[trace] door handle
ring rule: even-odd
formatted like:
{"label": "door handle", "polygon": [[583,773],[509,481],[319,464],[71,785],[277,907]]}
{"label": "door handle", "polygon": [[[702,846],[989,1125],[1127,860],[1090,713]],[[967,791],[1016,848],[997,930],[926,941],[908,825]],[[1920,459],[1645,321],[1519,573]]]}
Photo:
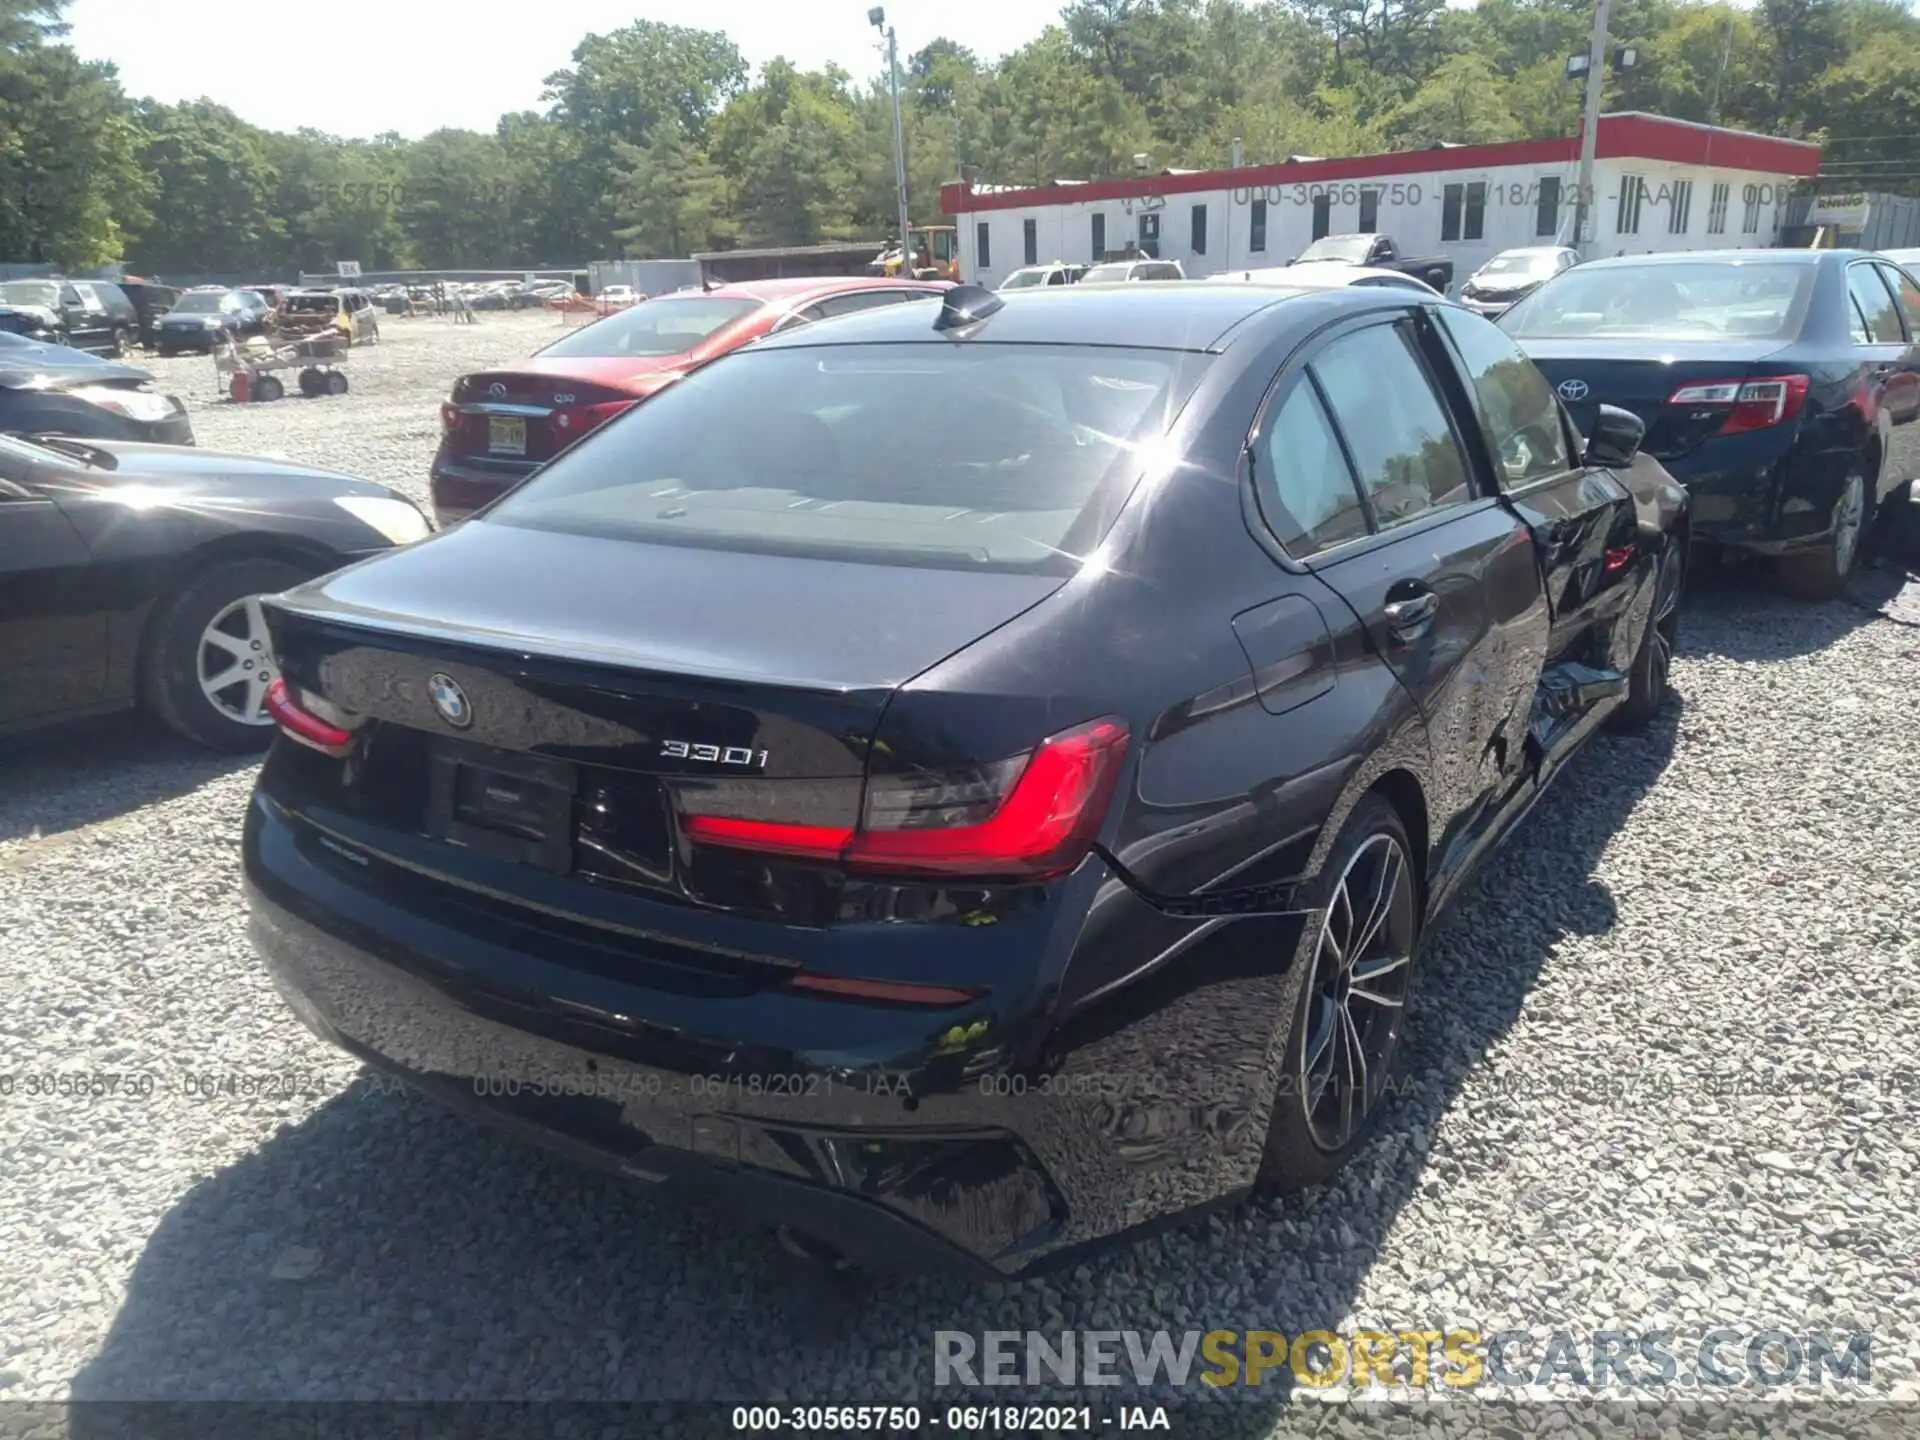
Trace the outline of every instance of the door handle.
{"label": "door handle", "polygon": [[1409,641],[1419,638],[1430,628],[1438,612],[1438,596],[1430,590],[1423,590],[1389,602],[1384,607],[1384,615],[1389,628],[1397,639]]}

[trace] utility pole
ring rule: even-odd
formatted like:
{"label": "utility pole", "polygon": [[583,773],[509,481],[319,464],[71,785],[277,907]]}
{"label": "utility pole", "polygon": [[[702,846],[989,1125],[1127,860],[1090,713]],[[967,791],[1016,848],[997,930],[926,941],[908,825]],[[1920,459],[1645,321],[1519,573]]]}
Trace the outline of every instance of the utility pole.
{"label": "utility pole", "polygon": [[1587,250],[1586,232],[1593,198],[1593,177],[1602,93],[1607,67],[1610,0],[1597,0],[1588,57],[1579,169],[1576,191],[1575,227],[1572,238],[1574,247],[1580,250],[1584,258],[1592,259]]}
{"label": "utility pole", "polygon": [[912,278],[913,262],[909,216],[909,195],[899,83],[896,34],[892,27],[886,25],[884,8],[876,6],[868,11],[869,22],[884,33],[886,40],[893,118],[899,240],[902,259],[899,273],[902,278]]}

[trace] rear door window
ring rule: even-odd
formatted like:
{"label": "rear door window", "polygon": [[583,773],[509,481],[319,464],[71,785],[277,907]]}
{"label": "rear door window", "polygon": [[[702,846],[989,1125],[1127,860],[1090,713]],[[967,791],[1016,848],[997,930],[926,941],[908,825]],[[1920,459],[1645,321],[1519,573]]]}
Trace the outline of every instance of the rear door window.
{"label": "rear door window", "polygon": [[1072,573],[1141,477],[1143,443],[1163,434],[1211,358],[1185,351],[976,343],[752,346],[671,386],[569,449],[489,511],[484,522],[712,548],[966,569]]}
{"label": "rear door window", "polygon": [[1334,340],[1310,361],[1379,526],[1385,528],[1415,520],[1437,509],[1469,503],[1473,498],[1467,463],[1441,401],[1403,323],[1373,326]]}
{"label": "rear door window", "polygon": [[1882,278],[1893,292],[1905,322],[1909,337],[1920,338],[1920,283],[1902,269],[1880,264],[1877,268]]}
{"label": "rear door window", "polygon": [[1905,344],[1906,338],[1898,306],[1893,295],[1879,277],[1877,267],[1866,262],[1849,266],[1847,277],[1849,291],[1859,308],[1870,342],[1876,344]]}
{"label": "rear door window", "polygon": [[1368,534],[1368,521],[1353,471],[1312,381],[1304,377],[1296,383],[1256,447],[1254,473],[1259,508],[1270,529],[1291,554],[1301,558]]}

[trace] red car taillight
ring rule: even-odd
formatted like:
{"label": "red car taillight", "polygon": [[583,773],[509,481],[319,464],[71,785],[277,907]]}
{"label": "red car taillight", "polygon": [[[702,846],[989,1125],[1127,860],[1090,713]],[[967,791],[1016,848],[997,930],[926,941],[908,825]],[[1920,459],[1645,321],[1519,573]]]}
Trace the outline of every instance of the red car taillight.
{"label": "red car taillight", "polygon": [[458,425],[461,412],[459,406],[452,402],[442,402],[440,409],[440,417],[443,431],[451,433]]}
{"label": "red car taillight", "polygon": [[1692,383],[1678,389],[1668,398],[1667,405],[1701,407],[1728,407],[1727,415],[1717,433],[1722,435],[1769,428],[1796,418],[1804,405],[1811,380],[1804,374],[1740,380]]}
{"label": "red car taillight", "polygon": [[556,410],[551,421],[557,436],[562,444],[575,440],[622,413],[636,401],[629,399]]}
{"label": "red car taillight", "polygon": [[343,757],[350,751],[353,739],[352,733],[319,717],[301,705],[283,678],[276,678],[270,684],[264,698],[264,707],[283,733],[296,742],[335,758]]}
{"label": "red car taillight", "polygon": [[1102,719],[1049,738],[1028,755],[962,771],[870,776],[858,826],[815,825],[697,813],[683,814],[683,831],[696,843],[837,863],[851,870],[877,874],[965,876],[975,878],[1044,879],[1071,871],[1087,855],[1104,817],[1129,740],[1127,726],[1115,719]]}

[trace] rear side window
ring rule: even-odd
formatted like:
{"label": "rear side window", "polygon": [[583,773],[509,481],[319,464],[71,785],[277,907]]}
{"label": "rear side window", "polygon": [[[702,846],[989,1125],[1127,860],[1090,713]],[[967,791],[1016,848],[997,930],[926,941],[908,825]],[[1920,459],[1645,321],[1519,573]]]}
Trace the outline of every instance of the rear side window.
{"label": "rear side window", "polygon": [[1469,312],[1448,308],[1435,312],[1461,354],[1500,481],[1508,488],[1569,470],[1573,463],[1557,402],[1545,378],[1522,350],[1495,325]]}
{"label": "rear side window", "polygon": [[1368,533],[1368,523],[1351,468],[1311,381],[1301,380],[1279,409],[1264,443],[1256,451],[1255,474],[1259,507],[1269,527],[1292,555],[1304,557]]}
{"label": "rear side window", "polygon": [[1410,521],[1438,508],[1467,503],[1472,497],[1466,464],[1439,398],[1402,325],[1379,325],[1336,339],[1310,362],[1358,471],[1362,488],[1382,529]]}
{"label": "rear side window", "polygon": [[1209,358],[1171,351],[974,343],[824,345],[744,350],[668,388],[561,455],[489,512],[485,522],[699,547],[965,569],[1072,572],[1141,475],[1141,442],[1162,435]]}
{"label": "rear side window", "polygon": [[1905,317],[1909,333],[1920,337],[1920,283],[1904,270],[1892,267],[1882,266],[1880,270],[1883,277],[1894,291],[1899,305]]}
{"label": "rear side window", "polygon": [[1881,280],[1875,266],[1863,263],[1850,266],[1847,275],[1849,291],[1858,306],[1867,329],[1869,342],[1879,344],[1903,344],[1906,338],[1897,305],[1893,295]]}

